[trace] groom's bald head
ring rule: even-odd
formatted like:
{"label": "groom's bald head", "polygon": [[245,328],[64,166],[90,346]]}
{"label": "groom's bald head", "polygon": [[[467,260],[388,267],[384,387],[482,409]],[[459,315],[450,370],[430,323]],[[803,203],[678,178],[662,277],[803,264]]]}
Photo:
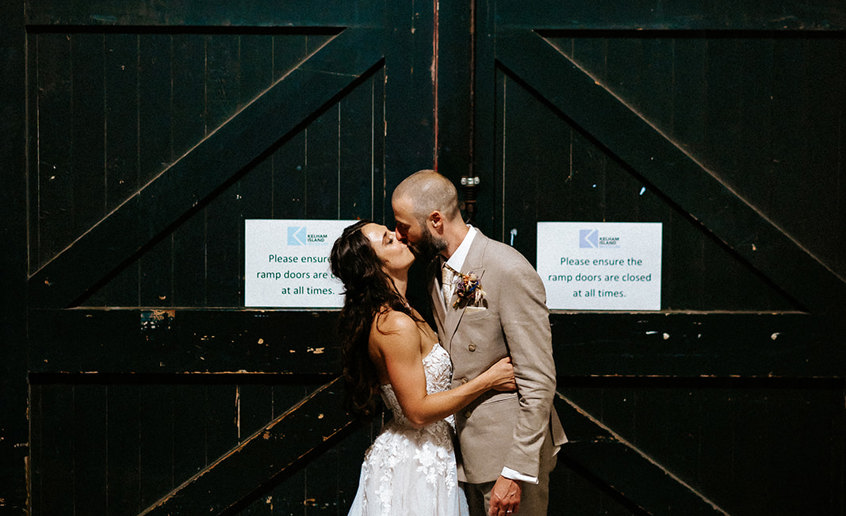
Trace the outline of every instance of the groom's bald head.
{"label": "groom's bald head", "polygon": [[393,192],[391,203],[395,205],[399,202],[411,208],[413,216],[424,225],[427,217],[434,211],[439,211],[446,219],[451,221],[460,216],[457,191],[452,182],[439,173],[433,170],[420,170],[404,179]]}

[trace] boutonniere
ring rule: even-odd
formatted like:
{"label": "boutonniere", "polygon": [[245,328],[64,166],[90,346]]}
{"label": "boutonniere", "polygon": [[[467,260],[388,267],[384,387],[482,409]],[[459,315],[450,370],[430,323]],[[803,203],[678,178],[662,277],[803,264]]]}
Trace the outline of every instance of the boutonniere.
{"label": "boutonniere", "polygon": [[453,281],[455,285],[455,293],[457,297],[455,302],[452,307],[457,309],[461,304],[465,306],[469,304],[475,305],[479,305],[483,298],[485,293],[482,287],[480,279],[472,271],[467,274],[457,273]]}

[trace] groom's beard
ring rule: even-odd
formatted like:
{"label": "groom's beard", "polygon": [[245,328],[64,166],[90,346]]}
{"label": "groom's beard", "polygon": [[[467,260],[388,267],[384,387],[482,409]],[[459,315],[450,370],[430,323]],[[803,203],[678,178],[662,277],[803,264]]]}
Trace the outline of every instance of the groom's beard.
{"label": "groom's beard", "polygon": [[419,259],[425,262],[428,262],[432,260],[439,254],[448,247],[446,240],[434,236],[427,231],[424,231],[422,238],[415,243],[409,245],[413,253]]}

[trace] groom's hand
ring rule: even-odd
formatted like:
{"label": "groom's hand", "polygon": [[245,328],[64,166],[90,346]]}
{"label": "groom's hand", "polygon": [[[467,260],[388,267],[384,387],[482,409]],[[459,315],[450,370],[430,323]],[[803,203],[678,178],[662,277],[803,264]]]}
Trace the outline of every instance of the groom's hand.
{"label": "groom's hand", "polygon": [[521,486],[520,482],[500,476],[499,476],[494,485],[491,492],[489,516],[504,516],[518,512],[521,495]]}

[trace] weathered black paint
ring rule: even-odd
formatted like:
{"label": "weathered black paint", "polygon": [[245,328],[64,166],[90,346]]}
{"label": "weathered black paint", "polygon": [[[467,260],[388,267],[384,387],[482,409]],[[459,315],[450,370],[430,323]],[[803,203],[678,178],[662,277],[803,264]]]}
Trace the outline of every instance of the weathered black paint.
{"label": "weathered black paint", "polygon": [[[559,392],[556,402],[573,443],[562,451],[552,481],[551,514],[845,514],[844,314],[845,224],[843,209],[844,10],[837,2],[781,3],[517,2],[499,0],[458,5],[384,2],[237,3],[173,2],[162,5],[105,1],[84,5],[30,0],[24,11],[2,6],[3,112],[3,228],[3,409],[0,413],[0,508],[13,514],[138,513],[167,497],[167,504],[249,514],[344,513],[353,496],[362,452],[378,428],[379,420],[326,440],[309,429],[346,426],[338,391],[320,388],[337,376],[340,359],[332,311],[243,310],[243,220],[249,218],[373,218],[391,223],[388,195],[406,173],[435,165],[454,180],[470,172],[480,177],[477,222],[486,233],[505,240],[516,227],[515,245],[533,261],[537,220],[659,221],[664,223],[664,310],[657,313],[553,313],[552,319]],[[296,435],[260,441],[249,437],[275,420]]]}
{"label": "weathered black paint", "polygon": [[[672,5],[610,2],[519,2],[496,0],[477,4],[474,162],[484,187],[479,196],[480,226],[505,242],[516,228],[515,246],[534,260],[536,221],[663,222],[662,313],[558,313],[552,314],[559,392],[569,408],[563,422],[574,430],[574,446],[563,448],[553,484],[560,488],[552,505],[586,514],[697,514],[724,511],[731,514],[844,514],[843,374],[844,226],[842,175],[844,92],[844,11],[832,3],[760,5],[752,2]],[[604,494],[582,494],[585,484],[575,477],[587,478]],[[815,442],[813,448],[782,446],[786,442]],[[593,430],[581,416],[608,430],[609,435]]]}

